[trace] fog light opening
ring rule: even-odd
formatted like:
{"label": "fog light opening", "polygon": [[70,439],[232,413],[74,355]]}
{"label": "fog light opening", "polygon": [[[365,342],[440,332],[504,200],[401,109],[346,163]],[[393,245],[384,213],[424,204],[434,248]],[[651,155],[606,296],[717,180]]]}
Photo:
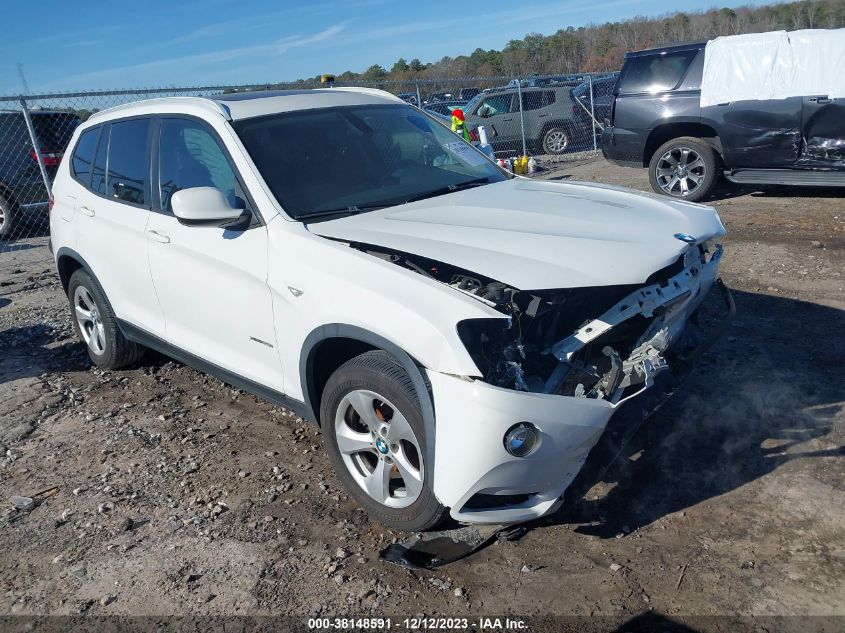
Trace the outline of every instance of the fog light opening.
{"label": "fog light opening", "polygon": [[525,457],[532,453],[539,445],[540,436],[538,430],[533,424],[526,422],[522,422],[514,425],[508,429],[503,438],[504,447],[508,453],[516,457]]}

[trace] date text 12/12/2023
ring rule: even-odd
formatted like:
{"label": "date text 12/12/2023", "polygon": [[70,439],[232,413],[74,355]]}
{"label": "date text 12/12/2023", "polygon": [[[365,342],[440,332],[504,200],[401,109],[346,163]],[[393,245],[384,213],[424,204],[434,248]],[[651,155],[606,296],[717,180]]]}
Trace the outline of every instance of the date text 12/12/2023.
{"label": "date text 12/12/2023", "polygon": [[480,617],[476,618],[456,617],[420,617],[388,618],[370,617],[360,618],[348,617],[324,618],[309,618],[307,623],[309,630],[369,630],[376,631],[399,630],[409,631],[426,630],[449,631],[472,630],[481,632],[486,631],[527,631],[529,627],[526,621],[518,618],[504,617]]}

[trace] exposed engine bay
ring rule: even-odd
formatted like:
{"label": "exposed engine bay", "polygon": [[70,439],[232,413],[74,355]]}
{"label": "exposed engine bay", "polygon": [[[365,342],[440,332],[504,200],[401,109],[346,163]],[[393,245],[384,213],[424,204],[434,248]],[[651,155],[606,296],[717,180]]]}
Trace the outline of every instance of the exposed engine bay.
{"label": "exposed engine bay", "polygon": [[483,381],[496,386],[522,391],[606,400],[615,405],[634,396],[652,384],[654,376],[668,367],[667,356],[671,351],[696,344],[695,333],[685,326],[714,283],[722,245],[707,243],[693,245],[672,264],[654,273],[642,284],[547,290],[520,290],[498,281],[444,263],[378,246],[352,242],[350,246],[443,283],[483,301],[509,318],[503,319],[470,319],[458,323],[458,334],[481,372]]}

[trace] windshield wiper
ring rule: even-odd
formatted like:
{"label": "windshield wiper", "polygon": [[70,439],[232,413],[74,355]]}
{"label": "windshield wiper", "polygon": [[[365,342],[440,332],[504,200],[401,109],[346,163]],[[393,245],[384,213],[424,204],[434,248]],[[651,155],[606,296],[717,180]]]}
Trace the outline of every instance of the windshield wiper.
{"label": "windshield wiper", "polygon": [[447,194],[462,190],[479,186],[486,184],[489,184],[489,177],[483,177],[461,183],[448,185],[407,199],[404,203],[408,203],[429,198]]}
{"label": "windshield wiper", "polygon": [[390,205],[378,204],[364,206],[353,205],[343,208],[339,208],[300,215],[295,217],[296,220],[306,222],[306,223],[313,218],[317,218],[338,215],[355,215],[363,212],[376,210],[384,208]]}

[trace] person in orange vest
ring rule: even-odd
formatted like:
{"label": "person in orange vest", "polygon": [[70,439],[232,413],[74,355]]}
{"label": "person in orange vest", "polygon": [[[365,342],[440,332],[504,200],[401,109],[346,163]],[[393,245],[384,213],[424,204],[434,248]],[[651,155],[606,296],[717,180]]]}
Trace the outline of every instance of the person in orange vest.
{"label": "person in orange vest", "polygon": [[470,135],[464,119],[464,112],[459,108],[452,111],[451,124],[451,130],[455,133],[463,137],[468,142],[470,142]]}

